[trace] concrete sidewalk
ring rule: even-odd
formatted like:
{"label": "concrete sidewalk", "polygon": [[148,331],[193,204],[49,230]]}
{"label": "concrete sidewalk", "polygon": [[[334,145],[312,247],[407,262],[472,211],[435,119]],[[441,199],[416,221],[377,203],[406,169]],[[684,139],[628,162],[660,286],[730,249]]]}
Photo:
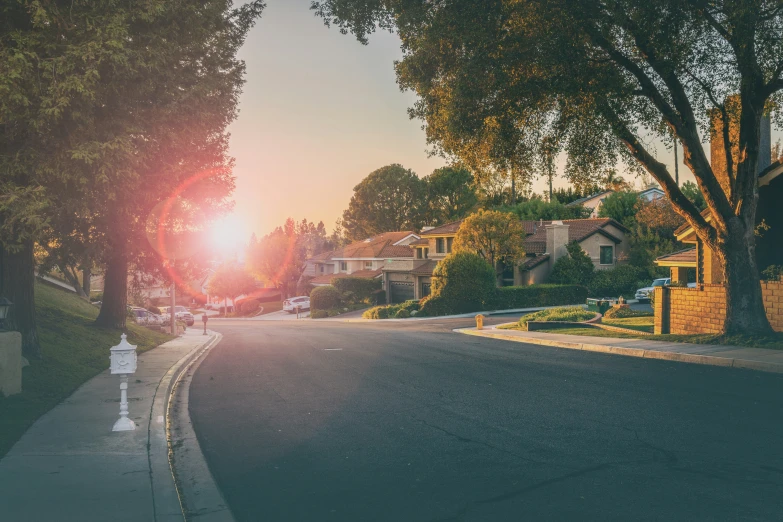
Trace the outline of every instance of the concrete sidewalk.
{"label": "concrete sidewalk", "polygon": [[454,331],[464,334],[563,348],[638,357],[757,370],[776,373],[783,373],[783,350],[778,350],[721,345],[711,345],[680,343],[671,343],[649,340],[610,338],[500,329],[494,326],[479,330],[474,328],[458,329]]}
{"label": "concrete sidewalk", "polygon": [[[67,399],[36,421],[0,462],[0,520],[6,522],[50,520],[82,522],[97,521],[183,521],[182,511],[169,464],[166,431],[166,412],[171,386],[188,361],[219,340],[219,334],[204,335],[198,329],[189,329],[184,335],[138,356],[138,371],[128,379],[129,415],[137,425],[135,431],[111,432],[113,424],[119,416],[119,377],[106,370],[83,385]],[[108,360],[110,347],[106,346],[106,356]]]}

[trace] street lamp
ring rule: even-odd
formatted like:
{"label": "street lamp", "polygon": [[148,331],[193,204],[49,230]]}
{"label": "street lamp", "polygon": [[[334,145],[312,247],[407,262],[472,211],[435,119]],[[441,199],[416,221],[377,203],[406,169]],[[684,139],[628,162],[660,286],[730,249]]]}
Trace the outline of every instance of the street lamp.
{"label": "street lamp", "polygon": [[5,321],[13,303],[5,297],[0,297],[0,330],[4,330]]}

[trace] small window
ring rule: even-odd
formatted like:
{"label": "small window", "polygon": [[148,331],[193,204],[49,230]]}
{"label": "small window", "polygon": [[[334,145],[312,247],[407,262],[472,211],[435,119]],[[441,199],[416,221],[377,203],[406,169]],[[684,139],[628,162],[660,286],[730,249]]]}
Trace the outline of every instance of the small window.
{"label": "small window", "polygon": [[444,239],[442,238],[437,238],[436,241],[436,253],[445,253],[444,243]]}
{"label": "small window", "polygon": [[373,262],[371,261],[365,261],[364,265],[365,269],[371,270],[373,267]]}
{"label": "small window", "polygon": [[423,257],[424,259],[428,259],[428,256],[429,248],[423,248]]}
{"label": "small window", "polygon": [[416,251],[416,255],[417,259],[423,259],[423,251],[424,249],[417,248]]}
{"label": "small window", "polygon": [[322,264],[320,267],[320,272],[323,273],[324,273],[324,267]]}
{"label": "small window", "polygon": [[340,264],[340,270],[343,271],[347,271],[348,267],[347,262],[345,261],[341,261]]}
{"label": "small window", "polygon": [[449,237],[446,241],[446,253],[451,253],[452,249],[453,239],[453,237]]}
{"label": "small window", "polygon": [[600,246],[600,265],[609,265],[613,264],[614,258],[613,252],[615,248],[612,246]]}

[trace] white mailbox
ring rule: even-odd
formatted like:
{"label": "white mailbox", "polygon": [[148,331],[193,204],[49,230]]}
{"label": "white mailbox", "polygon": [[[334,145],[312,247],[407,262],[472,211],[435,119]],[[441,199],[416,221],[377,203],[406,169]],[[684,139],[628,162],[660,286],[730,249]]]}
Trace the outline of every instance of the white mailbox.
{"label": "white mailbox", "polygon": [[110,366],[111,374],[119,374],[121,378],[120,387],[121,392],[120,409],[120,417],[114,424],[112,431],[127,431],[135,429],[135,424],[132,420],[128,418],[128,403],[127,399],[128,379],[129,374],[135,373],[137,366],[137,361],[136,346],[127,343],[126,334],[121,334],[121,342],[110,349]]}

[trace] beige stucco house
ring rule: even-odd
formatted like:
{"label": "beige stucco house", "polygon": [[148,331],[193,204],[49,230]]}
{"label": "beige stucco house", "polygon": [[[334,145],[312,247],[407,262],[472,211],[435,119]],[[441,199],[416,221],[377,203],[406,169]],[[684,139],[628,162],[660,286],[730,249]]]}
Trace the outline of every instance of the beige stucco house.
{"label": "beige stucco house", "polygon": [[[624,261],[628,252],[628,243],[624,237],[629,230],[615,220],[606,218],[557,221],[522,221],[526,235],[524,244],[527,256],[517,267],[509,267],[502,280],[506,286],[545,283],[556,260],[567,254],[566,245],[572,241],[578,242],[593,261],[597,269],[609,269]],[[452,251],[454,240],[462,221],[457,221],[442,226],[424,229],[417,240],[409,244],[416,251],[412,259],[399,259],[386,263],[382,269],[384,286],[387,291],[387,302],[396,303],[411,299],[420,299],[430,294],[432,274],[438,262]]]}

